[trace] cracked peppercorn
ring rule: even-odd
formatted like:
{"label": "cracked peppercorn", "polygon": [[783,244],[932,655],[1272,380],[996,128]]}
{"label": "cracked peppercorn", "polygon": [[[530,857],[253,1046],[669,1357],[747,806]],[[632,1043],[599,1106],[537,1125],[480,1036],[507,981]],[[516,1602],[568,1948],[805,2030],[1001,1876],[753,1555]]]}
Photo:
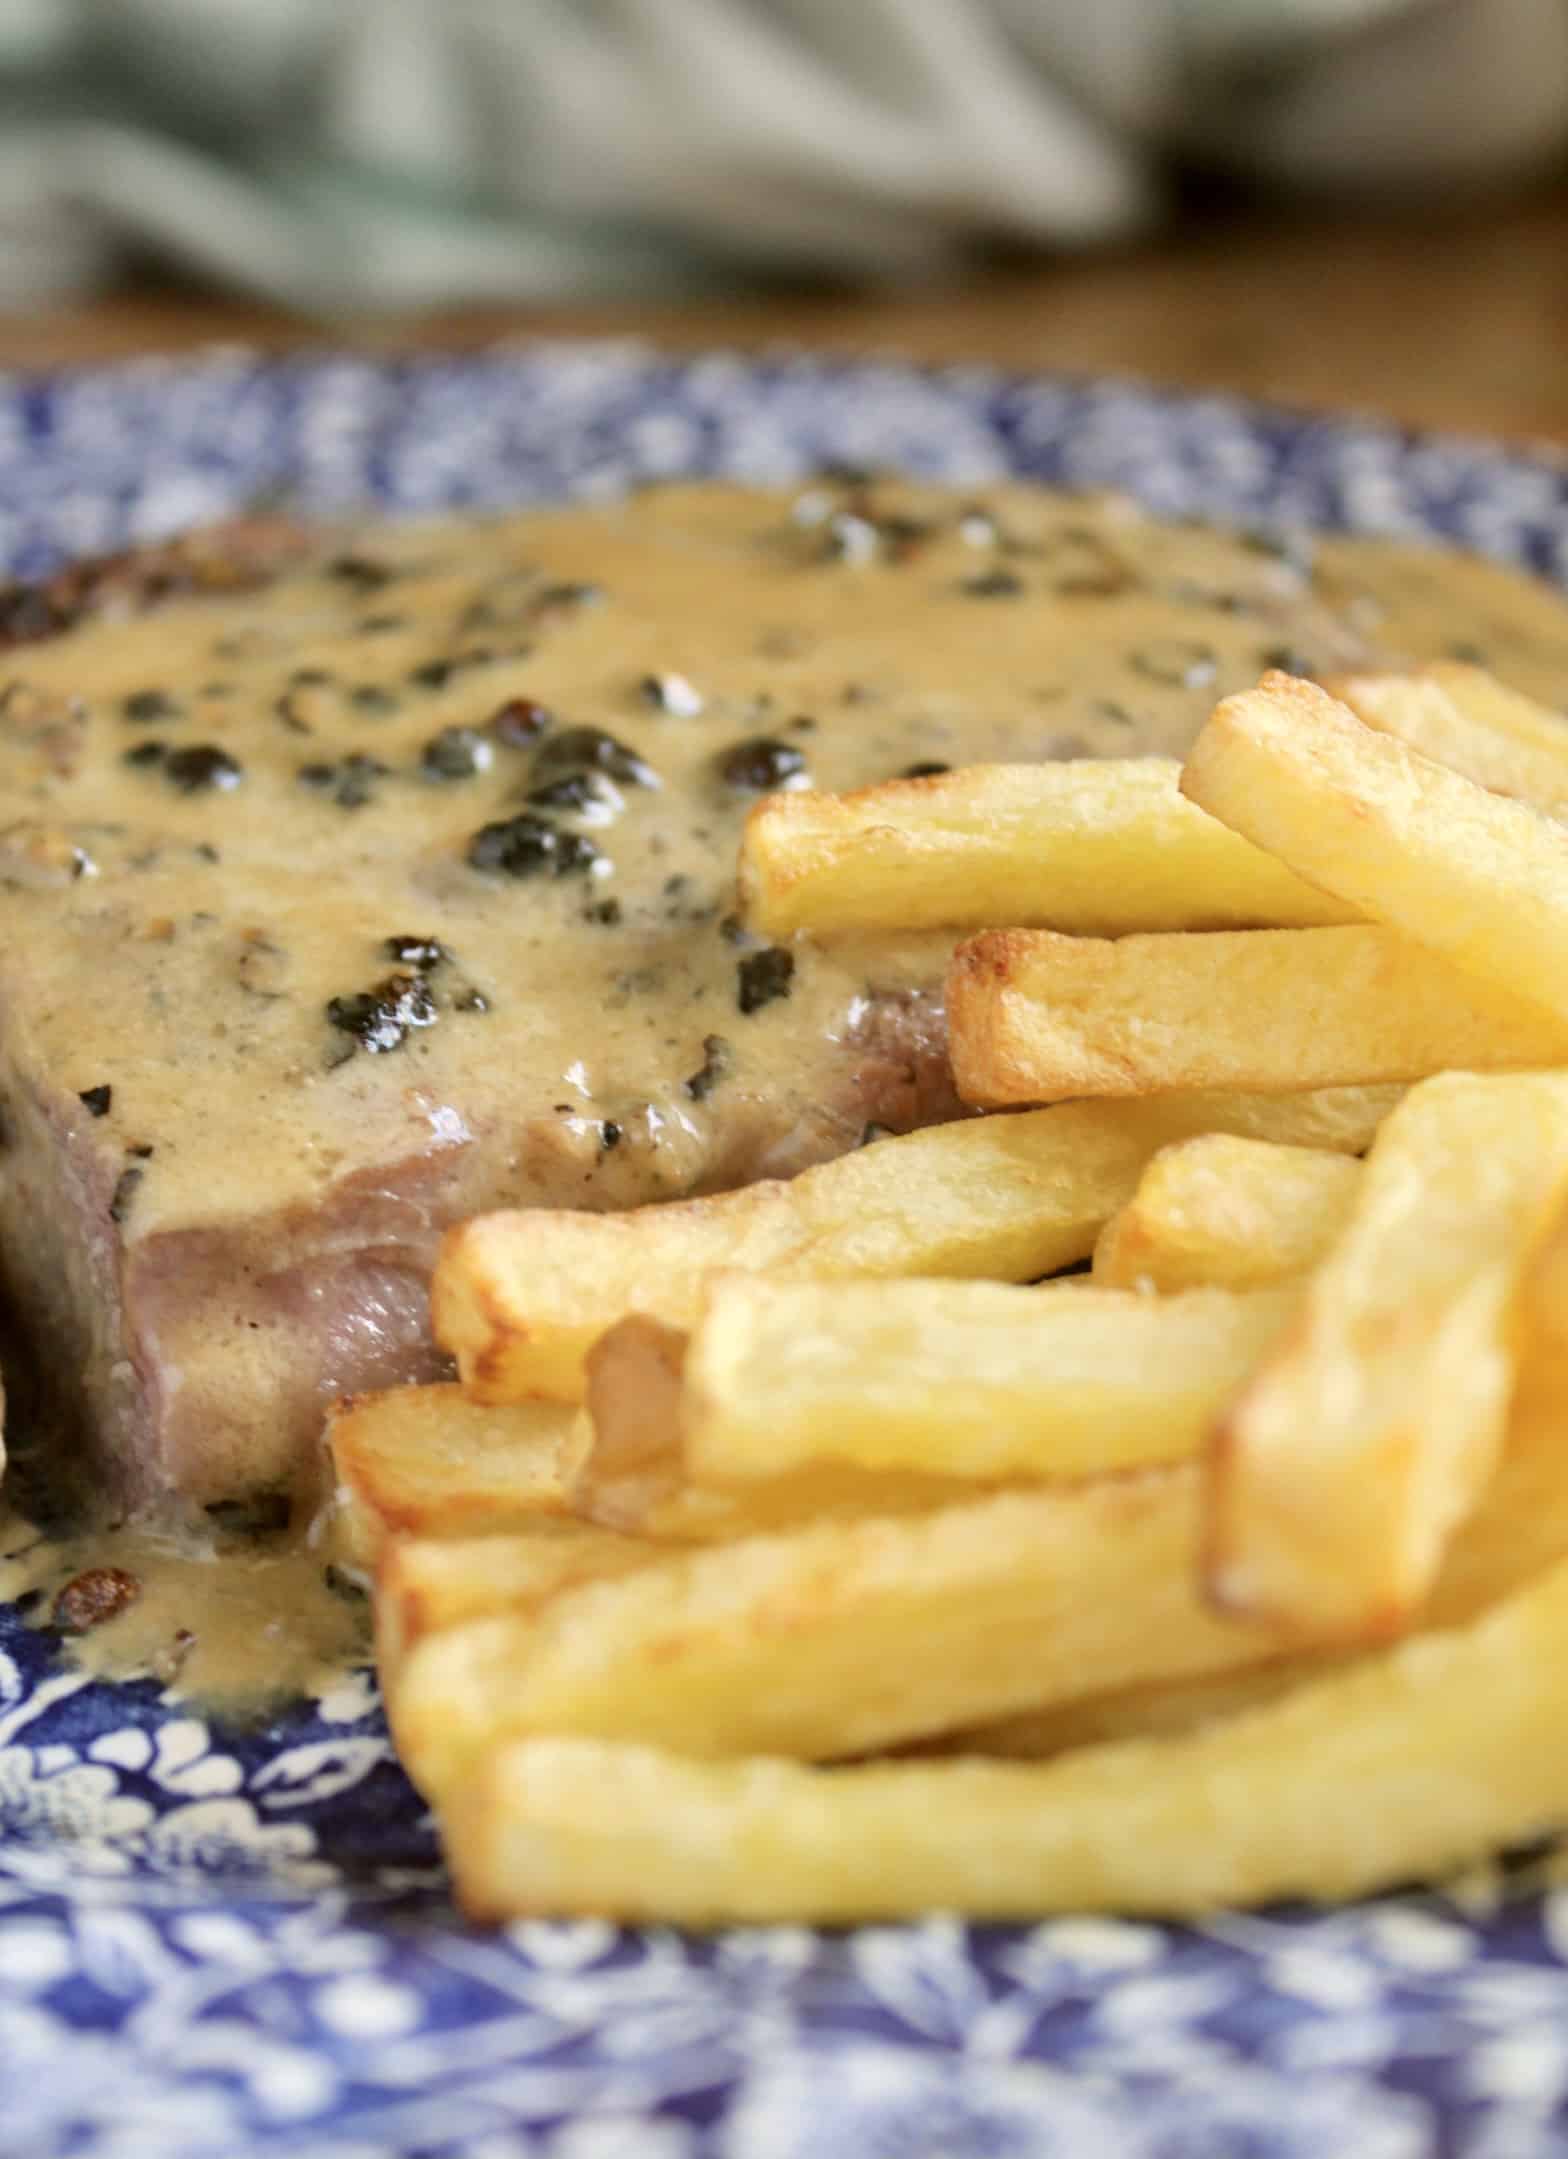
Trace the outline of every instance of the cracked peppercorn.
{"label": "cracked peppercorn", "polygon": [[148,689],[129,694],[122,700],[121,711],[125,720],[134,724],[151,724],[176,720],[183,717],[183,706],[169,693],[159,689]]}
{"label": "cracked peppercorn", "polygon": [[749,1016],[774,1001],[790,995],[795,965],[794,954],[786,948],[774,946],[747,955],[739,962],[737,970],[737,1001],[739,1012]]}
{"label": "cracked peppercorn", "polygon": [[164,777],[181,792],[230,791],[238,787],[243,777],[243,768],[230,753],[216,745],[204,744],[171,751],[162,760]]}
{"label": "cracked peppercorn", "polygon": [[433,995],[421,975],[401,973],[388,976],[370,991],[330,999],[325,1010],[332,1027],[349,1036],[370,1055],[385,1054],[402,1046],[411,1031],[434,1025],[438,1015]]}
{"label": "cracked peppercorn", "polygon": [[519,879],[548,874],[556,877],[593,871],[605,858],[593,843],[580,834],[566,832],[527,810],[510,819],[485,825],[470,841],[465,855],[470,867]]}
{"label": "cracked peppercorn", "polygon": [[719,758],[719,772],[724,784],[737,791],[761,793],[780,789],[806,776],[807,759],[799,747],[774,737],[758,736],[737,742]]}
{"label": "cracked peppercorn", "polygon": [[658,773],[640,755],[603,729],[589,726],[575,726],[549,736],[534,753],[531,776],[539,783],[557,776],[586,771],[597,771],[625,784],[655,789],[662,785]]}
{"label": "cracked peppercorn", "polygon": [[440,782],[457,781],[473,777],[489,769],[494,760],[494,745],[488,738],[473,728],[455,725],[443,729],[424,744],[421,754],[421,770],[426,778]]}

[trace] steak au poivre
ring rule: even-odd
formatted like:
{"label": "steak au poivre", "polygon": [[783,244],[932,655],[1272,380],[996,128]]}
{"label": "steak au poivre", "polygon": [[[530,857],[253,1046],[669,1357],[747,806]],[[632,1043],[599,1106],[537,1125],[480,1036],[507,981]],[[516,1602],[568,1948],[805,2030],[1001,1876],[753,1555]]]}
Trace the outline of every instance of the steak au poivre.
{"label": "steak au poivre", "polygon": [[43,1416],[112,1510],[212,1506],[288,1488],[309,1459],[334,1395],[436,1374],[426,1290],[438,1239],[454,1220],[497,1205],[615,1208],[789,1173],[875,1136],[954,1114],[939,995],[948,935],[769,945],[736,917],[733,872],[741,820],[765,790],[840,787],[959,764],[1184,751],[1215,701],[1273,665],[1303,674],[1478,647],[1520,687],[1558,701],[1568,689],[1561,601],[1509,572],[1376,542],[1290,543],[1148,520],[1123,502],[995,488],[983,499],[836,472],[790,496],[695,485],[653,490],[618,505],[449,524],[324,531],[254,519],[0,594],[0,1090],[0,1266]]}

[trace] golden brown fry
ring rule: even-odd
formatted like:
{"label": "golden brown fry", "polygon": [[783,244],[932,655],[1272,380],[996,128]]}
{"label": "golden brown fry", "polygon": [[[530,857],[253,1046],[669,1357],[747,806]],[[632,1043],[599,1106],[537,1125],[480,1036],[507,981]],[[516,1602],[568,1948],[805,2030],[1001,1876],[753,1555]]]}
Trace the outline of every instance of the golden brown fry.
{"label": "golden brown fry", "polygon": [[[1565,1470],[1564,1388],[1568,1378],[1568,1227],[1564,1223],[1532,1270],[1531,1297],[1521,1299],[1521,1366],[1503,1459],[1481,1502],[1450,1548],[1443,1571],[1416,1623],[1423,1631],[1462,1625],[1568,1557],[1568,1479]],[[1273,1699],[1312,1678],[1364,1659],[1370,1652],[1313,1649],[1171,1681],[1143,1682],[1102,1694],[1062,1701],[944,1736],[921,1751],[992,1753],[1006,1758],[1039,1759],[1082,1745],[1116,1739],[1172,1736]]]}
{"label": "golden brown fry", "polygon": [[1482,1493],[1497,1461],[1513,1380],[1513,1334],[1519,1285],[1568,1183],[1568,1074],[1483,1079],[1454,1074],[1416,1088],[1386,1124],[1366,1163],[1348,1226],[1308,1286],[1299,1317],[1218,1426],[1212,1466],[1207,1580],[1224,1608],[1331,1635],[1372,1637],[1402,1625],[1427,1592],[1450,1537]]}
{"label": "golden brown fry", "polygon": [[500,1610],[525,1611],[578,1584],[631,1570],[654,1556],[647,1543],[562,1516],[545,1515],[522,1530],[476,1538],[397,1537],[384,1547],[376,1572],[374,1606],[377,1657],[383,1685],[390,1685],[401,1660],[423,1637]]}
{"label": "golden brown fry", "polygon": [[1416,1639],[1245,1714],[1172,1739],[1098,1746],[1039,1765],[972,1760],[816,1769],[785,1760],[696,1761],[633,1744],[545,1736],[498,1749],[441,1798],[441,1812],[461,1900],[474,1917],[566,1912],[696,1925],[897,1918],[943,1908],[996,1917],[1089,1909],[1174,1915],[1291,1896],[1341,1898],[1444,1869],[1558,1823],[1567,1813],[1568,1563],[1469,1626]]}
{"label": "golden brown fry", "polygon": [[1275,1700],[1311,1679],[1353,1661],[1352,1653],[1319,1654],[1289,1656],[1175,1682],[1140,1685],[1003,1719],[952,1734],[912,1751],[937,1757],[980,1756],[1019,1761],[1047,1760],[1073,1749],[1132,1739],[1171,1738]]}
{"label": "golden brown fry", "polygon": [[431,1302],[438,1339],[458,1360],[465,1388],[479,1400],[581,1399],[586,1354],[601,1333],[636,1311],[678,1328],[689,1327],[710,1274],[736,1268],[807,1278],[934,1275],[1028,1281],[1085,1258],[1105,1220],[1129,1197],[1145,1162],[1159,1147],[1206,1130],[1222,1130],[1351,1152],[1365,1148],[1399,1090],[1352,1089],[1274,1099],[1203,1094],[1148,1103],[1072,1104],[1026,1116],[960,1122],[882,1141],[782,1183],[761,1183],[730,1194],[606,1215],[543,1210],[482,1216],[449,1233],[435,1277]]}
{"label": "golden brown fry", "polygon": [[693,1484],[681,1425],[688,1335],[636,1313],[601,1336],[587,1359],[587,1415],[593,1434],[572,1490],[572,1507],[585,1520],[661,1542],[710,1543],[768,1534],[825,1516],[854,1516],[922,1511],[973,1494],[949,1475],[880,1474],[842,1463],[815,1464],[726,1487]]}
{"label": "golden brown fry", "polygon": [[1143,930],[1318,924],[1353,918],[1348,912],[1182,799],[1175,760],[1153,758],[971,767],[938,776],[891,781],[844,795],[812,791],[768,796],[753,810],[744,829],[738,887],[747,920],[767,937],[1030,923],[1101,936]]}
{"label": "golden brown fry", "polygon": [[1522,804],[1504,799],[1364,725],[1342,705],[1310,683],[1270,673],[1259,690],[1223,701],[1201,734],[1183,771],[1183,793],[1320,886],[1497,987],[1568,1020],[1568,838],[1562,828]]}
{"label": "golden brown fry", "polygon": [[351,1565],[368,1566],[389,1534],[472,1535],[512,1526],[541,1512],[565,1512],[583,1452],[583,1439],[570,1412],[542,1403],[501,1410],[469,1401],[455,1384],[393,1389],[340,1402],[329,1423],[327,1439],[337,1481],[332,1535],[339,1557]]}
{"label": "golden brown fry", "polygon": [[1344,1224],[1358,1186],[1361,1167],[1355,1160],[1318,1150],[1286,1147],[1213,1133],[1163,1150],[1151,1160],[1132,1199],[1106,1226],[1095,1246],[1092,1279],[1107,1286],[1140,1287],[1168,1294],[1205,1285],[1245,1289],[1288,1280],[1316,1264]]}
{"label": "golden brown fry", "polygon": [[[450,1781],[468,1755],[518,1731],[568,1727],[714,1753],[763,1749],[831,1757],[1008,1719],[1015,1735],[975,1734],[976,1742],[1024,1753],[1119,1694],[1139,1688],[1153,1729],[1162,1729],[1154,1697],[1276,1663],[1294,1645],[1264,1629],[1225,1623],[1204,1601],[1197,1574],[1203,1513],[1201,1473],[1191,1464],[1051,1492],[1011,1494],[898,1522],[856,1516],[660,1562],[645,1578],[561,1597],[536,1619],[482,1620],[420,1645],[388,1691],[393,1728],[411,1772],[428,1792]],[[1459,1625],[1568,1554],[1568,1478],[1563,1477],[1563,1375],[1568,1366],[1568,1229],[1531,1272],[1538,1291],[1521,1305],[1525,1369],[1499,1474],[1454,1542],[1420,1624]],[[1323,1661],[1317,1648],[1291,1659],[1299,1673]],[[1134,1730],[1135,1704],[1124,1702],[1120,1730]]]}
{"label": "golden brown fry", "polygon": [[768,1534],[822,1517],[901,1513],[929,1509],[969,1495],[951,1476],[885,1475],[838,1463],[814,1465],[728,1489],[692,1485],[679,1423],[687,1335],[641,1315],[632,1315],[602,1336],[587,1358],[588,1414],[595,1434],[572,1491],[572,1506],[586,1520],[664,1543],[712,1543]]}
{"label": "golden brown fry", "polygon": [[960,1093],[970,1102],[993,1107],[1085,1097],[1140,1096],[1205,1087],[1280,1093],[1327,1085],[1413,1080],[1444,1069],[1526,1069],[1568,1064],[1568,1022],[1474,978],[1380,925],[1335,928],[1129,937],[1115,941],[1063,937],[1048,931],[992,931],[966,942],[953,956],[947,992],[952,1062]]}
{"label": "golden brown fry", "polygon": [[[1119,1691],[1168,1689],[1257,1669],[1296,1645],[1266,1629],[1227,1624],[1205,1604],[1198,1581],[1203,1488],[1193,1464],[1051,1492],[1010,1494],[901,1521],[838,1520],[662,1562],[629,1582],[561,1597],[536,1621],[484,1620],[422,1644],[388,1692],[393,1728],[410,1771],[428,1792],[450,1781],[470,1753],[518,1732],[563,1729],[645,1738],[692,1752],[781,1751],[829,1758],[1007,1719],[1019,1727],[1010,1751],[1025,1751]],[[1460,1625],[1568,1554],[1568,1478],[1563,1477],[1563,1344],[1547,1359],[1534,1326],[1504,1464],[1453,1545],[1421,1624]],[[1554,1286],[1550,1305],[1568,1342],[1568,1325]],[[910,1656],[910,1644],[941,1645],[940,1655]]]}
{"label": "golden brown fry", "polygon": [[837,1459],[873,1471],[912,1471],[958,1479],[1075,1477],[1134,1468],[1197,1454],[1210,1421],[1275,1340],[1297,1300],[1294,1290],[1202,1291],[1160,1300],[1126,1290],[1093,1290],[1068,1297],[1009,1285],[942,1281],[782,1283],[765,1276],[727,1275],[714,1280],[691,1339],[680,1408],[687,1471],[698,1483],[766,1479]]}
{"label": "golden brown fry", "polygon": [[590,1470],[580,1481],[574,1503],[581,1519],[663,1546],[732,1544],[834,1519],[847,1520],[930,1512],[994,1487],[977,1481],[908,1472],[867,1471],[842,1462],[812,1465],[790,1474],[722,1486],[691,1483],[677,1454],[667,1474],[654,1470],[596,1478]]}
{"label": "golden brown fry", "polygon": [[1568,812],[1568,725],[1561,715],[1504,686],[1479,668],[1455,662],[1434,664],[1414,674],[1349,675],[1329,687],[1366,724],[1392,736],[1493,792],[1518,798],[1551,817]]}
{"label": "golden brown fry", "polygon": [[565,1730],[655,1742],[698,1755],[777,1751],[831,1759],[1147,1679],[1217,1670],[1269,1654],[1269,1631],[1240,1627],[1204,1606],[1195,1577],[1203,1493],[1193,1464],[1067,1487],[1013,1492],[909,1516],[830,1519],[747,1541],[675,1552],[624,1580],[571,1592],[525,1622],[501,1614],[424,1640],[405,1661],[389,1694],[389,1716],[405,1766],[427,1794],[441,1791],[475,1751],[515,1732]]}

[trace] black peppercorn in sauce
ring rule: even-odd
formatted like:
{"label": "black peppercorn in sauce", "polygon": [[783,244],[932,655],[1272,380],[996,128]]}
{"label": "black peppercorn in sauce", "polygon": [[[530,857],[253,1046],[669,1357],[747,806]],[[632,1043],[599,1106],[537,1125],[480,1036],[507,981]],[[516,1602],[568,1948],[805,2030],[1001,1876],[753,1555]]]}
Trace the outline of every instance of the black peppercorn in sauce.
{"label": "black peppercorn in sauce", "polygon": [[170,692],[159,689],[145,689],[129,693],[120,701],[123,719],[134,724],[166,724],[183,717],[180,701]]}
{"label": "black peppercorn in sauce", "polygon": [[[867,1063],[878,996],[914,997],[939,981],[948,942],[938,937],[767,947],[733,925],[735,849],[758,790],[796,783],[834,790],[976,762],[1184,751],[1218,697],[1253,682],[1282,650],[1306,671],[1438,656],[1465,640],[1506,680],[1553,703],[1568,702],[1568,612],[1561,598],[1509,571],[1396,545],[1327,538],[1313,549],[1263,548],[1232,532],[1151,522],[1124,503],[1009,488],[959,495],[885,478],[828,474],[788,493],[675,484],[615,505],[333,534],[258,590],[212,589],[72,626],[0,657],[0,696],[12,679],[86,714],[79,743],[59,770],[0,728],[0,872],[11,929],[0,957],[0,1005],[19,1018],[0,1055],[41,1074],[114,1194],[125,1247],[383,1189],[385,1165],[423,1165],[449,1214],[570,1194],[574,1205],[625,1205],[784,1170],[852,1145],[883,1108],[847,1099]],[[227,1399],[263,1399],[279,1348],[265,1327],[226,1345]],[[441,1225],[422,1201],[400,1213],[428,1242]],[[91,1100],[110,1074],[115,1110],[95,1118]],[[154,1144],[152,1160],[127,1166],[125,1140]],[[278,724],[282,699],[311,733]]]}
{"label": "black peppercorn in sauce", "polygon": [[553,723],[553,715],[535,700],[527,697],[513,697],[504,702],[491,716],[487,724],[490,733],[497,742],[512,749],[530,748]]}
{"label": "black peppercorn in sauce", "polygon": [[470,727],[449,725],[424,744],[421,753],[421,769],[426,778],[441,782],[470,779],[489,769],[494,757],[494,745],[487,736]]}
{"label": "black peppercorn in sauce", "polygon": [[370,1054],[386,1054],[403,1046],[412,1031],[434,1025],[438,1017],[438,1006],[422,972],[389,974],[370,990],[329,998],[325,1012],[330,1025]]}
{"label": "black peppercorn in sauce", "polygon": [[1021,597],[1026,589],[1023,579],[1014,572],[1004,568],[995,568],[966,577],[958,588],[969,598],[998,599],[1015,599]]}
{"label": "black peppercorn in sauce", "polygon": [[657,788],[660,784],[658,772],[639,752],[603,729],[576,725],[557,732],[535,750],[530,772],[536,782],[593,771],[630,785]]}
{"label": "black peppercorn in sauce", "polygon": [[161,760],[164,776],[172,784],[187,793],[230,791],[239,785],[243,776],[243,767],[229,752],[217,745],[201,744],[168,751]]}
{"label": "black peppercorn in sauce", "polygon": [[773,1002],[790,994],[795,967],[795,956],[788,948],[773,946],[747,955],[737,965],[737,1006],[741,1015],[750,1016]]}
{"label": "black peppercorn in sauce", "polygon": [[808,783],[806,755],[797,747],[773,737],[759,736],[740,741],[721,754],[718,768],[721,779],[729,788],[756,793],[797,788]]}

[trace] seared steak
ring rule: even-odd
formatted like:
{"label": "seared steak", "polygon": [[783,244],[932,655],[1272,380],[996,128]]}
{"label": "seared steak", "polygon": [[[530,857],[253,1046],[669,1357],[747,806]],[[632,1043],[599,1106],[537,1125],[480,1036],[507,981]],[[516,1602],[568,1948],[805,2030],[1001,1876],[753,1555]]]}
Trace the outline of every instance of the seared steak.
{"label": "seared steak", "polygon": [[1558,601],[1501,573],[1472,572],[1470,612],[1425,593],[1423,557],[1337,545],[1316,564],[1219,534],[1147,524],[1122,506],[999,491],[983,508],[923,490],[834,480],[795,500],[717,489],[675,488],[617,507],[471,524],[322,534],[252,523],[0,595],[0,1064],[6,1156],[0,1171],[0,1245],[9,1296],[72,1450],[115,1506],[217,1501],[288,1482],[311,1449],[330,1395],[432,1372],[424,1287],[439,1233],[462,1214],[501,1204],[622,1206],[788,1172],[888,1130],[953,1114],[937,999],[943,940],[764,949],[732,917],[732,862],[744,810],[771,785],[855,785],[923,764],[1183,748],[1215,699],[1273,664],[1326,667],[1368,657],[1369,588],[1382,597],[1377,649],[1421,655],[1479,633],[1512,679],[1548,694],[1568,683],[1568,638]]}

